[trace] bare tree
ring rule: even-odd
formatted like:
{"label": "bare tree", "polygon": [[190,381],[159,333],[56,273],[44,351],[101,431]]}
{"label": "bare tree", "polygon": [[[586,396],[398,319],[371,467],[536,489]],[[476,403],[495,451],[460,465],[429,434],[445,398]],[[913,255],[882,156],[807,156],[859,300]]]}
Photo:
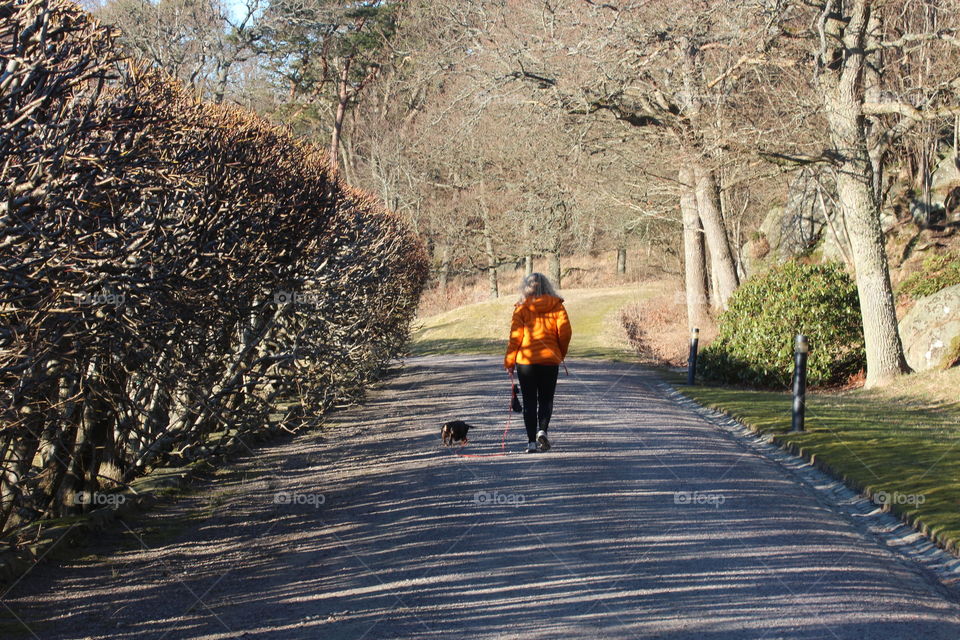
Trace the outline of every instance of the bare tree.
{"label": "bare tree", "polygon": [[155,3],[144,0],[107,0],[94,10],[97,17],[120,28],[122,43],[130,53],[169,73],[194,89],[201,97],[219,103],[230,97],[237,98],[242,90],[232,86],[238,67],[257,55],[262,32],[256,18],[263,12],[267,0],[246,0],[241,3],[222,4],[219,0],[165,0]]}
{"label": "bare tree", "polygon": [[698,212],[696,191],[692,188],[694,181],[694,172],[688,168],[680,169],[680,180],[685,186],[680,197],[683,227],[684,267],[684,278],[688,324],[691,328],[703,326],[707,308],[707,276],[703,233],[701,219]]}
{"label": "bare tree", "polygon": [[329,136],[330,163],[335,168],[339,167],[344,126],[349,109],[356,104],[361,93],[377,75],[390,38],[394,35],[402,3],[371,0],[352,2],[341,0],[271,0],[262,22],[267,66],[271,75],[288,90],[282,115],[287,122],[295,123],[301,116],[315,117],[312,111],[318,108],[327,108],[331,111],[329,121],[323,128]]}
{"label": "bare tree", "polygon": [[570,1],[539,4],[525,13],[526,20],[518,24],[515,10],[504,21],[504,31],[515,36],[503,45],[505,57],[514,61],[511,77],[525,80],[552,93],[554,101],[567,111],[584,115],[611,114],[616,122],[631,128],[650,128],[672,140],[677,161],[695,171],[690,187],[696,194],[697,208],[710,252],[712,272],[718,280],[717,303],[722,309],[739,282],[734,256],[722,214],[717,183],[714,122],[705,106],[723,100],[722,86],[736,78],[729,68],[737,65],[738,48],[746,46],[753,34],[743,9],[730,13],[729,3],[669,3],[669,7],[630,2],[596,4]]}
{"label": "bare tree", "polygon": [[936,43],[951,49],[960,46],[955,25],[942,24],[935,31],[911,32],[909,18],[915,11],[942,10],[928,3],[878,2],[871,0],[830,0],[817,4],[815,16],[804,11],[809,5],[797,4],[801,10],[793,25],[784,29],[790,39],[805,33],[803,25],[814,24],[807,37],[813,45],[816,63],[814,85],[819,97],[829,136],[829,148],[821,154],[791,158],[798,162],[827,162],[835,167],[838,201],[851,247],[863,320],[867,357],[867,386],[880,385],[908,370],[899,334],[884,237],[880,226],[880,212],[888,188],[883,178],[893,146],[918,123],[952,119],[958,109],[956,66],[938,78],[930,77],[928,64],[927,82],[918,86],[914,77],[907,97],[890,91],[899,81],[893,61],[902,66],[910,55],[919,50],[914,43]]}

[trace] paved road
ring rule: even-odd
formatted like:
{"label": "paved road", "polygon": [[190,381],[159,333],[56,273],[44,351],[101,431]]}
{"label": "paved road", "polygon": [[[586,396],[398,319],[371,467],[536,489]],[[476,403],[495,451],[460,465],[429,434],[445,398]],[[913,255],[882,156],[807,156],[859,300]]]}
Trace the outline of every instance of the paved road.
{"label": "paved road", "polygon": [[[751,452],[657,390],[650,375],[629,365],[584,361],[570,363],[570,377],[561,376],[554,427],[554,450],[545,454],[521,454],[525,439],[515,419],[504,457],[462,458],[439,446],[439,423],[457,416],[477,423],[470,452],[498,453],[508,387],[496,357],[447,357],[409,360],[404,373],[380,387],[366,405],[338,414],[336,426],[321,437],[308,435],[265,449],[237,464],[238,472],[156,514],[157,520],[193,513],[192,522],[169,539],[94,562],[73,562],[59,572],[41,565],[4,600],[45,638],[244,638],[295,639],[428,638],[897,639],[960,639],[960,607],[932,578],[827,505],[774,462]],[[290,504],[276,504],[277,492],[289,492]]]}

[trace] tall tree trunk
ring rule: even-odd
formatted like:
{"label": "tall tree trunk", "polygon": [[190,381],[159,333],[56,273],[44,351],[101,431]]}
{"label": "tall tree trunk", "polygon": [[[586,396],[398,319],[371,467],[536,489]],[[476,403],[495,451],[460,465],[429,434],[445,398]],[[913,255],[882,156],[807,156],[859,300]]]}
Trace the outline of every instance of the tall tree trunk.
{"label": "tall tree trunk", "polygon": [[616,273],[619,275],[625,275],[626,273],[627,252],[626,249],[621,247],[617,249],[617,260]]}
{"label": "tall tree trunk", "polygon": [[702,326],[708,314],[708,306],[706,261],[703,231],[698,211],[692,170],[685,168],[680,171],[679,180],[684,185],[680,198],[680,206],[682,215],[683,229],[684,273],[687,315],[690,328]]}
{"label": "tall tree trunk", "polygon": [[524,275],[527,276],[533,273],[533,254],[528,254],[524,256]]}
{"label": "tall tree trunk", "polygon": [[499,291],[497,273],[498,264],[493,239],[493,229],[490,217],[490,211],[487,206],[485,197],[486,187],[484,180],[480,179],[480,190],[478,196],[478,202],[483,223],[483,233],[485,253],[487,260],[487,267],[489,283],[489,292],[491,298],[499,298]]}
{"label": "tall tree trunk", "polygon": [[821,52],[819,80],[822,98],[829,124],[831,139],[841,163],[837,173],[838,200],[845,219],[851,245],[862,317],[867,359],[866,385],[870,387],[882,384],[909,370],[899,334],[888,264],[880,222],[877,195],[874,190],[874,175],[868,150],[863,115],[865,50],[872,3],[868,0],[855,0],[847,17],[836,11],[826,20],[824,29],[827,41],[840,43],[837,49]]}
{"label": "tall tree trunk", "polygon": [[497,261],[490,226],[489,216],[484,209],[482,216],[484,224],[483,232],[484,244],[484,249],[487,262],[487,267],[489,287],[489,294],[491,298],[499,298],[499,292],[497,274]]}
{"label": "tall tree trunk", "polygon": [[338,101],[335,116],[329,151],[331,168],[335,169],[339,169],[339,158],[340,140],[346,112],[347,105],[349,100],[349,74],[352,61],[352,58],[348,57],[344,61],[344,65],[339,76],[337,88],[338,92]]}
{"label": "tall tree trunk", "polygon": [[681,36],[681,55],[680,74],[683,84],[683,107],[688,123],[685,137],[690,140],[687,157],[696,199],[696,204],[710,258],[710,272],[715,281],[712,301],[715,307],[721,310],[726,309],[729,298],[739,285],[735,261],[731,251],[720,205],[716,178],[712,170],[707,165],[709,154],[703,133],[709,125],[709,116],[704,114],[703,98],[705,94],[702,58],[703,50],[686,36]]}
{"label": "tall tree trunk", "polygon": [[694,161],[692,170],[695,184],[696,204],[710,254],[711,270],[716,277],[715,304],[720,310],[725,310],[729,299],[739,285],[735,262],[731,249],[719,205],[717,186],[713,173],[699,161]]}

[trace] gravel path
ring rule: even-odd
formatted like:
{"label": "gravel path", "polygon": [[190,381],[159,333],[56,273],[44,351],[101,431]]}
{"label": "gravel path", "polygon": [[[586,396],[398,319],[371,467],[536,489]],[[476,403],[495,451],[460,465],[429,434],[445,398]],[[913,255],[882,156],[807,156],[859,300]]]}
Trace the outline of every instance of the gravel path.
{"label": "gravel path", "polygon": [[575,360],[559,383],[552,452],[526,456],[520,420],[514,419],[505,456],[461,458],[440,446],[439,424],[455,417],[475,422],[470,453],[498,453],[509,387],[497,357],[417,358],[373,393],[366,405],[339,413],[330,429],[261,449],[200,490],[97,542],[105,548],[127,538],[128,550],[37,568],[2,600],[42,638],[245,638],[294,639],[429,638],[898,639],[960,639],[960,605],[931,575],[889,548],[769,459],[752,452],[656,388],[650,374],[627,364]]}

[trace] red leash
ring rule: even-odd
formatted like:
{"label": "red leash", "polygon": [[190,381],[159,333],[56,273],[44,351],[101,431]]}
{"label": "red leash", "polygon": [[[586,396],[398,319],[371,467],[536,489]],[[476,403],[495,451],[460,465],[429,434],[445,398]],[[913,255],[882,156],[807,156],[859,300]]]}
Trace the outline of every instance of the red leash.
{"label": "red leash", "polygon": [[[508,408],[508,416],[502,436],[501,445],[501,450],[499,453],[485,454],[472,454],[460,453],[466,444],[462,445],[459,450],[454,452],[458,457],[497,457],[506,455],[505,446],[507,432],[509,431],[511,424],[513,415],[512,406]],[[508,370],[510,376],[511,390],[511,401],[514,387],[514,375],[512,370]]]}
{"label": "red leash", "polygon": [[[510,376],[511,392],[511,405],[508,409],[508,416],[501,440],[501,450],[499,453],[485,454],[472,454],[460,453],[467,444],[461,445],[460,449],[454,452],[458,457],[497,457],[506,455],[505,447],[506,437],[511,425],[513,416],[512,401],[514,391],[514,373],[511,368],[508,372]],[[561,363],[567,376],[570,375],[565,363]]]}

